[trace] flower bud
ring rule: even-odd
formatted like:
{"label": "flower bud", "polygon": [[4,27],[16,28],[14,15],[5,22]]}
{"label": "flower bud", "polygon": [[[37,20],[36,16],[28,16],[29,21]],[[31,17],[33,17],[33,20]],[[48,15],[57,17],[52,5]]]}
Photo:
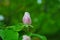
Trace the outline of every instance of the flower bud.
{"label": "flower bud", "polygon": [[23,23],[26,24],[30,25],[31,23],[31,21],[30,14],[27,12],[26,11],[23,17]]}
{"label": "flower bud", "polygon": [[42,3],[42,0],[37,0],[37,3],[40,4]]}
{"label": "flower bud", "polygon": [[2,15],[0,15],[0,21],[3,21],[4,20],[4,16]]}
{"label": "flower bud", "polygon": [[21,40],[31,40],[31,38],[29,36],[25,35],[23,35],[23,39]]}

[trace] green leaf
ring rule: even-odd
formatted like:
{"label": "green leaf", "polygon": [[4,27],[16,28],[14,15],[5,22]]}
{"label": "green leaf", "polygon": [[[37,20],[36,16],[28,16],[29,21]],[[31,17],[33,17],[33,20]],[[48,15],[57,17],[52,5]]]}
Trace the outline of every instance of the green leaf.
{"label": "green leaf", "polygon": [[0,36],[3,40],[4,32],[1,28],[0,30]]}
{"label": "green leaf", "polygon": [[6,28],[13,30],[14,31],[20,31],[25,27],[23,25],[19,24],[18,25],[10,26]]}
{"label": "green leaf", "polygon": [[10,30],[5,29],[3,35],[4,33],[3,40],[18,40],[18,32],[17,32]]}

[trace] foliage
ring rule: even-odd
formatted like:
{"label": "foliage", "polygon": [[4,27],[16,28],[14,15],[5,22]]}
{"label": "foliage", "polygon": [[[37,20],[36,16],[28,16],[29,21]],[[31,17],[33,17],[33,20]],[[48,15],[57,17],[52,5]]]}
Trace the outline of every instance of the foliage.
{"label": "foliage", "polygon": [[[60,10],[59,12],[60,8],[60,0],[41,0],[43,1],[39,4],[38,5],[37,0],[0,0],[0,15],[3,15],[5,19],[5,20],[0,22],[0,35],[3,40],[22,40],[22,35],[26,34],[27,35],[31,33],[27,32],[26,31],[27,27],[25,30],[25,27],[23,23],[22,22],[22,18],[25,11],[26,13],[26,11],[30,13],[31,14],[32,24],[34,26],[31,30],[33,34],[37,34],[41,36],[42,35],[44,35],[43,38],[44,40],[44,36],[48,37],[47,38],[47,40],[60,40],[59,36],[60,38],[60,12],[59,14]],[[20,36],[20,34],[21,34],[21,35]],[[34,37],[35,37],[35,36],[34,35]],[[32,37],[32,39],[33,39],[33,38]],[[40,39],[39,38],[39,40],[40,40]]]}

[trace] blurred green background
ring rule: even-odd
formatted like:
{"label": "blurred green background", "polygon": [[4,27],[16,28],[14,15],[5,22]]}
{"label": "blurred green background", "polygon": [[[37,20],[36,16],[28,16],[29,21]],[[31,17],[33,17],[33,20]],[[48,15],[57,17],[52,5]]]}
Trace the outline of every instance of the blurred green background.
{"label": "blurred green background", "polygon": [[46,36],[48,40],[60,40],[60,0],[0,0],[0,15],[3,15],[5,17],[4,24],[4,25],[9,26],[14,25],[18,23],[22,23],[22,18],[24,14],[24,12],[29,12],[31,14],[32,24],[34,27],[34,28],[33,32],[37,34],[45,35]]}

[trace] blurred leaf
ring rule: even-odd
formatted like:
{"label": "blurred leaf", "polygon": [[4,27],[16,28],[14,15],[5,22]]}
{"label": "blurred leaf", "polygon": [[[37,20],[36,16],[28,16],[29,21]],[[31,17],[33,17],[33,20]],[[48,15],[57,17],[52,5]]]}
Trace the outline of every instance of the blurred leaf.
{"label": "blurred leaf", "polygon": [[18,40],[18,34],[19,36],[18,32],[17,32],[10,30],[5,29],[3,35],[4,33],[3,40]]}
{"label": "blurred leaf", "polygon": [[20,31],[25,27],[21,24],[17,24],[17,25],[7,27],[7,29],[10,29],[14,31]]}

